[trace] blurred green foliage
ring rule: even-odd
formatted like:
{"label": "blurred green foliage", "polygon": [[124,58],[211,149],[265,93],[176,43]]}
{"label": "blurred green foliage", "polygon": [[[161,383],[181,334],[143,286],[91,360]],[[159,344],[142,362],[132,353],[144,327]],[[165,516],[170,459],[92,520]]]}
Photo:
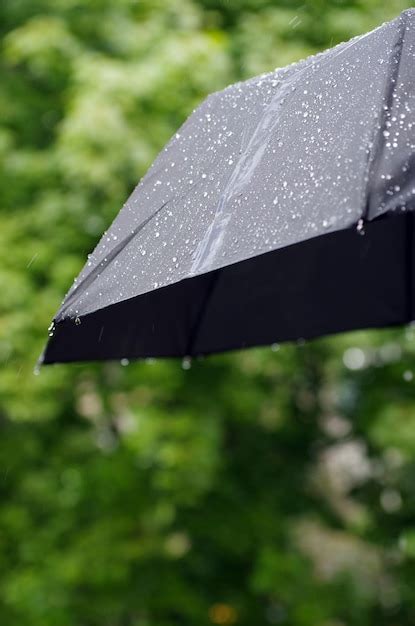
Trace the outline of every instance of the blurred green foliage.
{"label": "blurred green foliage", "polygon": [[0,129],[0,281],[2,297],[0,307],[0,623],[9,626],[202,626],[211,624],[317,626],[407,626],[415,624],[415,397],[414,386],[415,332],[413,328],[350,334],[299,345],[289,345],[203,359],[184,370],[179,362],[58,366],[31,373],[46,337],[46,327],[89,252],[162,145],[206,94],[232,82],[288,63],[376,26],[410,5],[398,0],[167,0],[2,0],[0,7],[1,50]]}

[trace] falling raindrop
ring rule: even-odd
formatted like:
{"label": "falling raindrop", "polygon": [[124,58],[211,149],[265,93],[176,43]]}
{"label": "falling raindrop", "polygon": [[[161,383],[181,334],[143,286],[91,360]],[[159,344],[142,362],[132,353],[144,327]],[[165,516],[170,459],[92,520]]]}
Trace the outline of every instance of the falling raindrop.
{"label": "falling raindrop", "polygon": [[182,369],[184,370],[188,370],[191,368],[192,364],[192,358],[188,356],[187,356],[182,359]]}

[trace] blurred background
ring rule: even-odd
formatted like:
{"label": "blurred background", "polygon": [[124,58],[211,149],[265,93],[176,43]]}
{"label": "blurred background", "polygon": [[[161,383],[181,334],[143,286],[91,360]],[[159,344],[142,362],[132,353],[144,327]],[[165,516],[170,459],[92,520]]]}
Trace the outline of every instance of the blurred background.
{"label": "blurred background", "polygon": [[0,623],[9,626],[202,626],[215,625],[367,626],[415,625],[415,327],[359,333],[208,358],[194,362],[160,361],[55,366],[32,372],[47,336],[47,326],[85,259],[162,146],[206,94],[234,82],[294,61],[377,26],[411,5],[397,0],[91,0],[2,0],[0,7],[0,241]]}

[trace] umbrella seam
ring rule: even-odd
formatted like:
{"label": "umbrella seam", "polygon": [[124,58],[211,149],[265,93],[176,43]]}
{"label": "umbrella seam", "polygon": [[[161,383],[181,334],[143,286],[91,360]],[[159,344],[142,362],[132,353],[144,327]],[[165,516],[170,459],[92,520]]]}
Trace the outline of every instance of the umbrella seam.
{"label": "umbrella seam", "polygon": [[[232,215],[228,207],[229,200],[239,191],[238,195],[242,195],[242,190],[245,186],[247,177],[251,178],[259,163],[254,162],[262,160],[262,154],[268,144],[270,136],[269,127],[274,130],[280,117],[277,107],[289,94],[289,88],[298,81],[301,76],[307,72],[319,69],[331,61],[333,57],[329,54],[335,50],[334,58],[338,56],[382,27],[378,27],[372,31],[356,37],[335,48],[322,53],[318,63],[313,63],[319,55],[308,57],[303,63],[299,62],[300,67],[287,77],[282,77],[275,93],[267,104],[254,128],[247,144],[232,170],[217,203],[212,219],[206,231],[197,248],[191,270],[191,276],[203,272],[207,262],[215,258],[223,240],[223,234]],[[259,142],[264,129],[268,131],[266,139]],[[253,150],[253,156],[249,154]],[[219,229],[219,234],[215,233]]]}

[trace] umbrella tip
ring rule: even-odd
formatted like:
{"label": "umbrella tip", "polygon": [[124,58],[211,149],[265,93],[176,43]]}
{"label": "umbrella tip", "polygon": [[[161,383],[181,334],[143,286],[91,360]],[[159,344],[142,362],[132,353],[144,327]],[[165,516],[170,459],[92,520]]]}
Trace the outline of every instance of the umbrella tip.
{"label": "umbrella tip", "polygon": [[[33,374],[37,376],[40,374],[40,370],[42,366],[45,362],[45,358],[47,349],[47,344],[42,351],[39,357],[33,370]],[[49,338],[53,337],[55,333],[56,327],[55,319],[53,319],[49,326],[47,330]]]}
{"label": "umbrella tip", "polygon": [[39,357],[34,367],[33,371],[33,375],[37,376],[40,375],[41,366],[43,365],[44,361],[44,350]]}

